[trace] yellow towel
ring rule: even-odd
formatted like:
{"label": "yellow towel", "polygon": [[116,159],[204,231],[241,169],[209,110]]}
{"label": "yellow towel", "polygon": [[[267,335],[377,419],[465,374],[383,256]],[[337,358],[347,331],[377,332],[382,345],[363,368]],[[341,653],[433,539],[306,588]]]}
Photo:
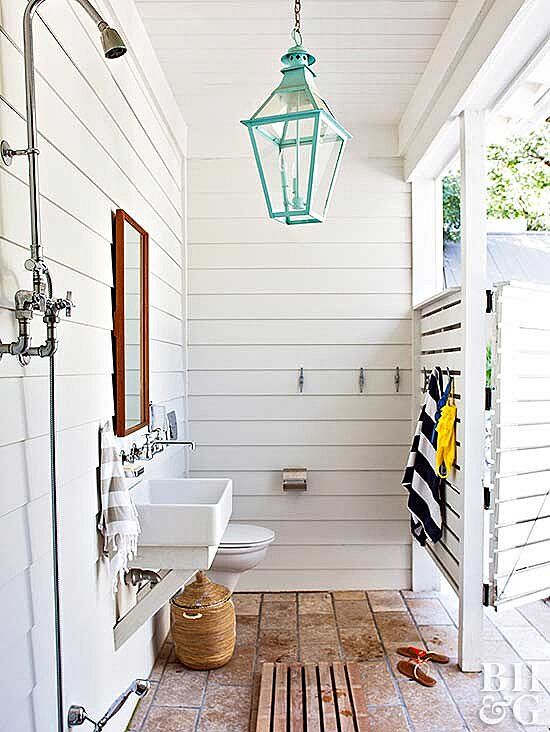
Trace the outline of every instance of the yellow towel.
{"label": "yellow towel", "polygon": [[440,418],[436,427],[438,435],[436,457],[436,469],[440,477],[445,478],[447,477],[454,463],[456,455],[456,437],[455,426],[457,410],[454,401],[454,383],[447,403],[442,409]]}

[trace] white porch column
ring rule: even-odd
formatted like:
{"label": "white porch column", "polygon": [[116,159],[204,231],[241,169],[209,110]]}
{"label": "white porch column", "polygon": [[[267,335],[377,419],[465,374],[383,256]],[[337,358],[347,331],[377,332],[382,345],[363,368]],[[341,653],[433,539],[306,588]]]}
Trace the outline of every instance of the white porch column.
{"label": "white porch column", "polygon": [[478,110],[464,110],[461,115],[460,153],[461,157],[461,259],[463,318],[462,322],[463,340],[463,394],[459,406],[463,430],[462,463],[464,491],[463,500],[463,526],[460,586],[459,629],[459,665],[463,671],[480,671],[483,617],[482,600],[483,566],[483,492],[485,420],[484,405],[486,345],[485,330],[486,248],[485,113]]}

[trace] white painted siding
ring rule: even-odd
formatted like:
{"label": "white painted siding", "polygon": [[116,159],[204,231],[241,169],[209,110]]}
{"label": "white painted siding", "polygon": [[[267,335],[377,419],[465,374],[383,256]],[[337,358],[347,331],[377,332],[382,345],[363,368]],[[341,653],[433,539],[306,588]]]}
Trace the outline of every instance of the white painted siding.
{"label": "white painted siding", "polygon": [[[234,520],[256,522],[274,529],[278,539],[261,567],[242,578],[241,589],[408,588],[410,581],[410,543],[408,517],[400,481],[410,440],[411,350],[410,299],[411,295],[410,190],[402,180],[400,159],[393,157],[394,129],[374,128],[368,156],[351,145],[343,163],[328,222],[322,226],[286,227],[268,220],[254,165],[250,158],[196,158],[189,161],[189,429],[199,448],[190,458],[193,475],[230,475],[234,481]],[[283,494],[281,487],[281,470],[288,465],[308,467],[309,485],[307,494]],[[395,366],[401,367],[401,390],[396,395],[393,378]],[[359,368],[366,368],[366,392],[359,394]],[[304,394],[298,394],[299,367],[305,367]]]}
{"label": "white painted siding", "polygon": [[[148,623],[115,655],[113,644],[114,606],[96,529],[97,505],[98,424],[113,414],[111,334],[112,324],[112,212],[119,206],[126,210],[150,232],[151,300],[151,398],[178,410],[181,420],[184,416],[184,351],[182,347],[182,162],[186,131],[173,100],[167,94],[132,5],[118,1],[116,11],[125,37],[140,41],[140,68],[130,54],[110,64],[103,59],[95,30],[73,2],[44,3],[36,20],[37,103],[40,132],[43,236],[57,296],[71,288],[76,304],[72,320],[63,319],[59,330],[60,346],[57,358],[58,452],[65,703],[83,703],[94,716],[102,712],[133,677],[149,674],[165,620]],[[47,362],[36,359],[25,370],[7,355],[0,364],[0,401],[4,417],[0,429],[0,467],[3,475],[0,496],[0,584],[2,675],[2,731],[35,732],[54,729],[55,707],[49,494]],[[31,282],[23,266],[29,241],[26,164],[21,158],[10,169],[0,167],[0,335],[5,342],[14,336],[13,293]],[[0,94],[0,131],[13,145],[22,148],[25,138],[21,23],[24,1],[0,0],[0,55],[3,73]],[[183,455],[165,452],[156,470],[168,476],[184,469]],[[131,705],[110,724],[114,732],[125,728]],[[39,317],[32,324],[36,344],[44,338]]]}

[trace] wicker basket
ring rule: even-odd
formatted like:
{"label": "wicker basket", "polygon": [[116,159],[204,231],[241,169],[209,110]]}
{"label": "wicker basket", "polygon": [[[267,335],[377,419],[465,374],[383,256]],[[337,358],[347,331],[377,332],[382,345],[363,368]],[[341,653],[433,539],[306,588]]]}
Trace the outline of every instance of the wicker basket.
{"label": "wicker basket", "polygon": [[230,660],[234,652],[236,636],[236,623],[234,606],[228,589],[209,580],[203,572],[198,572],[194,582],[188,585],[183,592],[171,600],[171,631],[177,657],[186,666],[193,669],[207,670],[221,667]]}

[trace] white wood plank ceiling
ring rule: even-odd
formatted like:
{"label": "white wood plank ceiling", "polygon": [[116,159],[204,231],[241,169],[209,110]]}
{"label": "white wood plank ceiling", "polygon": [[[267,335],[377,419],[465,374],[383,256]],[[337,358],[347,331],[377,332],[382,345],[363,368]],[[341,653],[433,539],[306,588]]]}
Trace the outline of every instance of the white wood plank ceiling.
{"label": "white wood plank ceiling", "polygon": [[[244,130],[238,126],[239,120],[251,115],[279,80],[280,57],[290,44],[289,34],[293,24],[293,2],[286,0],[136,0],[137,6],[190,129],[191,149],[193,153],[193,129],[200,130],[200,135],[219,132],[230,146],[234,134],[244,140]],[[315,65],[319,86],[338,118],[357,136],[366,125],[397,125],[456,4],[454,0],[302,0],[302,31],[306,47],[318,57]]]}

